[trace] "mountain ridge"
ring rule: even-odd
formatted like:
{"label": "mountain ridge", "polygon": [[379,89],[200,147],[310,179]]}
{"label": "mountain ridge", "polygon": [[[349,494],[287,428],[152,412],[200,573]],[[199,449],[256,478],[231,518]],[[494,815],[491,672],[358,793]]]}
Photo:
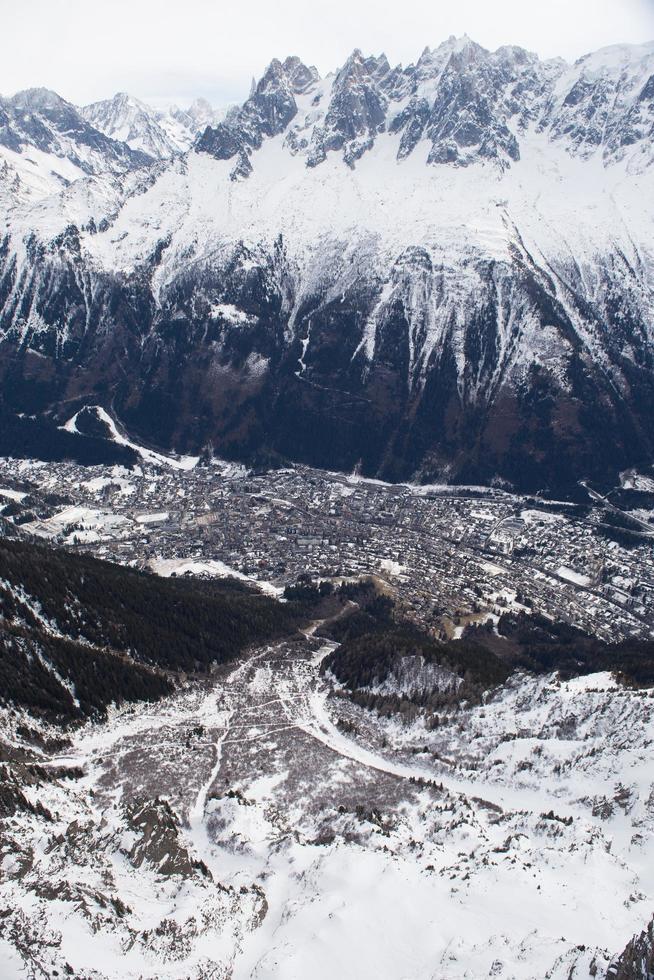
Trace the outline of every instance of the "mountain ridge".
{"label": "mountain ridge", "polygon": [[339,71],[322,79],[296,57],[273,61],[245,101],[200,135],[190,151],[111,177],[92,175],[55,194],[29,200],[12,190],[10,171],[5,182],[9,218],[0,263],[0,363],[10,407],[23,412],[45,411],[62,423],[88,399],[114,410],[131,430],[163,447],[193,452],[210,443],[222,455],[244,458],[262,452],[391,479],[503,480],[530,489],[559,488],[585,478],[615,481],[621,468],[652,463],[654,422],[654,270],[651,217],[641,204],[651,192],[654,106],[654,45],[610,48],[566,65],[507,45],[491,53],[468,39],[449,40],[405,69],[355,51]]}

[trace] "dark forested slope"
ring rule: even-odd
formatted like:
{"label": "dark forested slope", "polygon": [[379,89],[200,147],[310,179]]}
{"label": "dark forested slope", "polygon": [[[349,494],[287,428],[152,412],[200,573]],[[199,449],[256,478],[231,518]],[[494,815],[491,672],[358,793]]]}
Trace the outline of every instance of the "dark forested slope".
{"label": "dark forested slope", "polygon": [[108,703],[155,698],[171,690],[170,672],[205,670],[212,664],[226,661],[248,646],[292,630],[296,610],[238,584],[166,579],[92,558],[22,541],[0,539],[0,698],[38,712],[72,718],[104,714]]}

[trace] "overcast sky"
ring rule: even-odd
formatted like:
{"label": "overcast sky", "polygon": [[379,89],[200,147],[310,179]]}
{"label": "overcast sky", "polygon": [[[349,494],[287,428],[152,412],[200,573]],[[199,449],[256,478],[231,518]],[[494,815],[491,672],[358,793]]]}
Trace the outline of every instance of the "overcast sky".
{"label": "overcast sky", "polygon": [[467,34],[491,50],[504,43],[520,44],[547,58],[559,54],[571,61],[591,50],[614,43],[654,41],[654,0],[392,0],[247,0],[243,2],[216,0],[0,0],[2,31],[2,56],[0,60],[0,93],[7,95],[25,87],[46,86],[79,105],[110,96],[122,89],[155,104],[186,103],[201,95],[219,106],[246,98],[252,76],[259,76],[271,58],[295,54],[325,73],[340,65],[355,46],[372,55],[385,52],[392,63],[415,61],[426,44],[433,47],[452,34]]}

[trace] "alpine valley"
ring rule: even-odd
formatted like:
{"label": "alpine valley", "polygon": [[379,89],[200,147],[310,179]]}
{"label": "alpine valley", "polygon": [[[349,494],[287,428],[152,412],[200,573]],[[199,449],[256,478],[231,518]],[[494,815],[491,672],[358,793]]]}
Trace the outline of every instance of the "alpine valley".
{"label": "alpine valley", "polygon": [[357,51],[326,78],[294,57],[272,61],[242,106],[155,109],[126,93],[78,108],[45,88],[0,98],[0,980],[653,980],[654,964],[654,44],[609,47],[569,64],[510,46],[489,52],[468,38],[451,38],[405,68]]}

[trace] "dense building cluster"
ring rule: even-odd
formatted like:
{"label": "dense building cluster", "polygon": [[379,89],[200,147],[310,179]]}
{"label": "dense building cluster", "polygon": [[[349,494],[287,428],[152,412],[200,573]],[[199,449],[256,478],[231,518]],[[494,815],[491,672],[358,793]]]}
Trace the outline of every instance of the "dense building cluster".
{"label": "dense building cluster", "polygon": [[[615,527],[615,514],[596,500],[583,507],[524,497],[492,489],[390,485],[303,467],[254,473],[220,462],[186,469],[145,463],[130,470],[120,467],[84,468],[74,464],[0,461],[0,494],[4,503],[2,514],[25,532],[112,560],[151,569],[165,575],[238,575],[259,581],[268,591],[279,590],[306,574],[315,577],[379,577],[412,617],[438,636],[458,636],[468,624],[492,623],[506,610],[532,609],[573,623],[606,640],[649,635],[654,625],[654,553],[644,520],[638,533]],[[621,533],[630,534],[629,547],[619,541]]]}

